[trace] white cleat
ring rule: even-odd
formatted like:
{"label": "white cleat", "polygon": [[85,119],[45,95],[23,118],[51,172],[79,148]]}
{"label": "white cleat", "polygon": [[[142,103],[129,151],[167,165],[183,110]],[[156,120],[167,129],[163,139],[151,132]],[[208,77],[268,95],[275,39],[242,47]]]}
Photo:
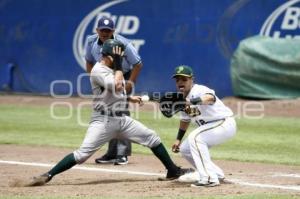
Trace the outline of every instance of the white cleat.
{"label": "white cleat", "polygon": [[191,187],[212,187],[219,186],[220,184],[218,181],[216,182],[200,181],[197,182],[192,184],[191,183]]}
{"label": "white cleat", "polygon": [[187,173],[183,175],[178,178],[178,182],[187,183],[194,183],[199,181],[200,179],[199,173],[196,171],[188,173]]}

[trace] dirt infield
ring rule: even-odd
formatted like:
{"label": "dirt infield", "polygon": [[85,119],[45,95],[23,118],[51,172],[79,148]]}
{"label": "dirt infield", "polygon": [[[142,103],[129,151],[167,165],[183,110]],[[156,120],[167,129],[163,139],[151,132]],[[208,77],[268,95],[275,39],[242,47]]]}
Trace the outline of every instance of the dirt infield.
{"label": "dirt infield", "polygon": [[[143,197],[147,196],[168,197],[193,197],[207,195],[215,195],[263,193],[272,193],[300,195],[300,183],[299,178],[288,177],[279,176],[285,174],[291,174],[300,173],[300,167],[251,163],[244,163],[229,161],[216,161],[224,170],[228,179],[231,179],[238,183],[232,184],[223,184],[220,186],[212,188],[196,188],[190,187],[190,184],[184,184],[174,181],[158,181],[156,176],[139,175],[126,173],[126,171],[164,174],[163,166],[153,156],[135,155],[130,158],[130,163],[124,166],[104,165],[98,165],[94,164],[94,156],[81,166],[96,168],[115,170],[120,171],[89,171],[72,169],[56,177],[46,185],[42,187],[10,187],[16,179],[29,180],[32,176],[41,174],[49,169],[44,167],[13,164],[8,164],[8,162],[0,162],[0,194],[5,195],[46,196],[92,196],[115,197]],[[0,160],[13,161],[31,163],[39,163],[54,164],[72,150],[69,149],[7,145],[0,145]],[[175,160],[181,166],[188,167],[188,164],[181,158],[176,155]],[[291,190],[291,186],[299,190]],[[248,185],[241,185],[244,183],[251,183]],[[268,188],[258,186],[270,186]],[[281,188],[275,186],[282,186]]]}
{"label": "dirt infield", "polygon": [[[81,166],[95,169],[89,171],[73,169],[55,177],[50,183],[42,187],[18,187],[12,186],[16,179],[28,180],[33,176],[38,175],[50,169],[34,163],[54,164],[73,150],[68,149],[48,147],[39,147],[8,145],[0,145],[0,194],[6,196],[12,195],[29,196],[91,196],[114,197],[134,197],[139,198],[148,196],[159,197],[194,197],[206,195],[234,195],[258,193],[263,193],[288,194],[300,196],[300,166],[294,166],[277,165],[254,163],[245,163],[230,161],[217,161],[215,162],[223,168],[228,179],[234,181],[234,184],[223,184],[220,186],[212,188],[196,188],[190,187],[190,184],[183,184],[175,181],[163,182],[157,180],[158,176],[164,174],[164,168],[155,157],[135,154],[131,157],[129,164],[124,166],[104,165],[98,165],[94,164],[95,155]],[[234,98],[227,98],[222,101],[232,108],[236,115],[243,113],[243,109],[255,106],[260,112],[251,112],[254,114],[261,114],[259,103],[263,104],[263,114],[270,116],[300,117],[300,100],[278,101],[251,101]],[[17,96],[6,96],[0,95],[0,104],[29,105],[36,105],[49,106],[52,102],[63,101],[67,101],[74,105],[77,105],[82,102],[91,101],[88,99],[74,98],[62,99],[55,99],[47,97]],[[188,163],[178,156],[174,156],[175,162],[184,167],[189,167]],[[146,104],[142,110],[151,110],[158,105],[152,102]],[[131,172],[144,172],[139,174],[135,174]],[[32,163],[31,165],[25,165],[25,163]]]}

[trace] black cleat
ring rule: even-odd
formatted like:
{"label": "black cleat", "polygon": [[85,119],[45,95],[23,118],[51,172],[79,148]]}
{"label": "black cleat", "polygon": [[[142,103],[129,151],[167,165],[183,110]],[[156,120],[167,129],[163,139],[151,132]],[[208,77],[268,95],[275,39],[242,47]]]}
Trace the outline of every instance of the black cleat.
{"label": "black cleat", "polygon": [[112,157],[105,154],[105,155],[102,156],[102,157],[95,159],[95,163],[102,164],[115,163],[116,160],[115,157]]}
{"label": "black cleat", "polygon": [[39,176],[35,177],[33,177],[33,179],[25,186],[42,186],[44,185],[52,179],[52,176],[48,173],[46,173]]}
{"label": "black cleat", "polygon": [[114,165],[124,165],[128,164],[128,160],[127,156],[120,156],[119,158],[118,156],[114,163]]}
{"label": "black cleat", "polygon": [[169,181],[174,180],[180,177],[180,176],[190,172],[195,171],[191,168],[188,168],[188,169],[177,167],[176,170],[168,170],[167,174],[165,178],[158,178],[158,180],[163,181]]}

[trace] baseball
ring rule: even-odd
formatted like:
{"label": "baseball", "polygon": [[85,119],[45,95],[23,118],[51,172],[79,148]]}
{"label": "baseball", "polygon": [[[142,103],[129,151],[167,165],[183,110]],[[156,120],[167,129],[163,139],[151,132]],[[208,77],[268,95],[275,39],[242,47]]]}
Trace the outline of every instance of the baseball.
{"label": "baseball", "polygon": [[142,96],[141,97],[141,101],[146,102],[148,102],[150,99],[148,95],[144,95]]}

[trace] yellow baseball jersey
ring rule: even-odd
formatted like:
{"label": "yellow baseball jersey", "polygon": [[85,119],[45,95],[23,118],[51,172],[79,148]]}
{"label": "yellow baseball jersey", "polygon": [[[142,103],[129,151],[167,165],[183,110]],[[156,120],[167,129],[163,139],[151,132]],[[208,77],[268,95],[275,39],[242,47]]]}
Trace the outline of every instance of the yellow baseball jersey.
{"label": "yellow baseball jersey", "polygon": [[181,112],[181,120],[186,121],[191,121],[196,122],[199,126],[204,123],[216,120],[222,119],[228,117],[233,116],[233,111],[232,113],[231,109],[224,105],[224,103],[215,95],[215,91],[205,86],[197,84],[194,84],[187,97],[186,98],[190,100],[195,98],[200,97],[206,94],[209,94],[214,95],[216,100],[214,104],[210,105],[191,105],[192,112],[189,116],[186,112]]}

